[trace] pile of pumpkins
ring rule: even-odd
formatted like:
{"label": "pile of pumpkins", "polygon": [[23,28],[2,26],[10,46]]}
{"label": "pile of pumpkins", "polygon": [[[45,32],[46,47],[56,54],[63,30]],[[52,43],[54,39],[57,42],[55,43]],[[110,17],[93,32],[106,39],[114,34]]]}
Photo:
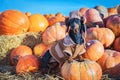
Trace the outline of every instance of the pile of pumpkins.
{"label": "pile of pumpkins", "polygon": [[[76,60],[71,61],[67,61],[62,65],[61,69],[61,73],[65,80],[100,80],[103,73],[104,74],[108,74],[116,77],[120,76],[120,70],[119,72],[120,66],[120,6],[115,7],[111,8],[107,8],[103,6],[97,6],[93,8],[85,8],[87,7],[80,8],[79,12],[80,12],[81,16],[84,16],[86,20],[87,29],[86,44],[86,52],[82,55],[84,59],[76,61]],[[63,16],[62,13],[50,14],[44,14],[46,15],[38,14],[32,14],[29,12],[23,13],[17,10],[6,10],[0,14],[0,35],[12,35],[21,34],[27,32],[41,32],[42,34],[42,42],[39,44],[35,45],[33,49],[32,50],[29,46],[23,45],[21,45],[12,50],[11,54],[10,55],[10,61],[12,65],[16,66],[16,73],[21,74],[25,72],[35,72],[39,70],[41,65],[39,59],[37,58],[41,58],[50,47],[57,41],[64,38],[69,33],[66,33],[66,29],[65,20],[67,16]]]}

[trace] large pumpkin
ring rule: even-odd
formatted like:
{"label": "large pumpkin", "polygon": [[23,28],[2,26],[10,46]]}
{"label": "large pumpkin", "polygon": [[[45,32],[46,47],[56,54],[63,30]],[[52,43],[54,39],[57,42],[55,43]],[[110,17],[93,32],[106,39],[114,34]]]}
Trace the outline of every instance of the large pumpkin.
{"label": "large pumpkin", "polygon": [[114,50],[106,49],[103,56],[97,61],[101,66],[103,71],[103,73],[110,74],[108,75],[115,76],[120,76],[120,52]]}
{"label": "large pumpkin", "polygon": [[113,46],[114,50],[120,51],[120,37],[117,37],[114,41]]}
{"label": "large pumpkin", "polygon": [[33,14],[28,17],[30,22],[30,27],[28,31],[31,32],[44,32],[48,26],[48,24],[49,26],[48,21],[43,15],[39,14]]}
{"label": "large pumpkin", "polygon": [[100,25],[98,26],[103,27],[104,26],[103,21],[101,17],[99,12],[95,9],[91,9],[93,8],[89,9],[85,12],[85,15],[84,15],[87,21],[86,23],[88,27],[93,27],[97,25]]}
{"label": "large pumpkin", "polygon": [[66,61],[63,65],[61,69],[61,73],[64,79],[67,80],[100,80],[102,75],[102,70],[99,64],[93,61],[87,60],[85,60],[77,61],[74,60],[70,62],[68,61]]}
{"label": "large pumpkin", "polygon": [[20,34],[26,32],[27,32],[27,31],[29,27],[29,20],[27,16],[23,13],[17,10],[7,10],[3,12],[2,12],[0,16],[0,35],[7,35]]}
{"label": "large pumpkin", "polygon": [[21,45],[13,49],[10,55],[10,63],[11,61],[12,65],[16,65],[18,60],[19,60],[19,57],[22,57],[28,55],[32,55],[32,49],[29,47],[25,45]]}
{"label": "large pumpkin", "polygon": [[21,74],[27,72],[34,72],[38,71],[39,67],[39,62],[36,56],[32,55],[27,55],[23,57],[20,57],[20,58],[16,66],[16,73]]}
{"label": "large pumpkin", "polygon": [[102,18],[104,18],[108,17],[108,12],[106,7],[104,6],[95,6],[95,9],[98,10]]}
{"label": "large pumpkin", "polygon": [[86,44],[86,52],[84,53],[84,57],[88,59],[96,61],[100,58],[101,58],[104,53],[104,48],[102,44],[102,43],[97,40],[89,40]]}
{"label": "large pumpkin", "polygon": [[105,47],[109,47],[113,42],[115,38],[115,36],[113,32],[111,32],[113,31],[108,28],[90,28],[88,29],[87,30],[87,34],[86,41],[92,40],[95,39],[99,40],[104,46]]}
{"label": "large pumpkin", "polygon": [[64,38],[66,35],[66,31],[65,27],[67,26],[63,25],[60,25],[60,23],[57,23],[52,26],[48,27],[42,35],[43,42],[46,44],[52,44],[54,42]]}
{"label": "large pumpkin", "polygon": [[116,37],[120,36],[120,15],[118,14],[110,16],[109,17],[106,22],[106,27],[111,29],[114,33]]}

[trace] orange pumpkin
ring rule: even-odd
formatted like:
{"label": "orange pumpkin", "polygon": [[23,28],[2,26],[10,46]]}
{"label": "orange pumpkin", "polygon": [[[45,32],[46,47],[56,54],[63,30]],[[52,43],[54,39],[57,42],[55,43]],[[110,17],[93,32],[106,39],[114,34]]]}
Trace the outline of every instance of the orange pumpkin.
{"label": "orange pumpkin", "polygon": [[120,51],[120,37],[117,37],[114,41],[113,46],[114,50]]}
{"label": "orange pumpkin", "polygon": [[101,17],[99,12],[95,9],[91,9],[93,8],[89,9],[85,12],[85,15],[84,15],[87,21],[86,23],[88,27],[93,27],[97,25],[101,26],[99,27],[104,27],[103,21]]}
{"label": "orange pumpkin", "polygon": [[39,66],[39,62],[37,58],[38,57],[36,57],[33,55],[27,55],[23,57],[20,57],[20,58],[16,66],[16,73],[21,74],[27,72],[34,72],[38,71],[40,64]]}
{"label": "orange pumpkin", "polygon": [[108,75],[115,76],[120,76],[120,52],[113,50],[109,49],[106,49],[103,56],[97,61],[100,65],[102,67],[103,73],[110,74]]}
{"label": "orange pumpkin", "polygon": [[42,43],[35,45],[35,47],[33,49],[34,54],[39,57],[42,57],[45,53],[50,47],[50,45],[47,45],[43,43]]}
{"label": "orange pumpkin", "polygon": [[100,58],[101,58],[104,52],[104,48],[102,44],[102,43],[97,40],[91,40],[87,42],[86,45],[86,52],[84,53],[84,57],[88,59],[96,61]]}
{"label": "orange pumpkin", "polygon": [[30,27],[28,31],[31,32],[44,32],[48,26],[48,24],[49,26],[48,21],[43,15],[39,14],[33,14],[28,17],[30,22]]}
{"label": "orange pumpkin", "polygon": [[80,15],[83,16],[85,15],[85,12],[90,8],[83,7],[79,9]]}
{"label": "orange pumpkin", "polygon": [[60,23],[57,23],[52,26],[48,27],[42,35],[43,43],[48,44],[52,44],[54,42],[64,38],[66,35],[66,31],[65,27],[67,26],[63,25],[60,25]]}
{"label": "orange pumpkin", "polygon": [[109,47],[113,42],[115,38],[115,36],[113,32],[111,32],[113,31],[108,28],[89,28],[88,30],[87,28],[87,32],[86,41],[87,41],[95,39],[100,41],[104,46],[105,47]]}
{"label": "orange pumpkin", "polygon": [[32,49],[29,47],[25,45],[21,45],[13,49],[10,55],[10,63],[11,61],[12,65],[16,65],[18,60],[20,59],[18,58],[24,56],[28,55],[32,55]]}
{"label": "orange pumpkin", "polygon": [[108,8],[108,14],[109,16],[117,14],[117,8],[115,7],[110,7],[112,8]]}
{"label": "orange pumpkin", "polygon": [[64,22],[65,21],[65,17],[60,13],[58,13],[53,17],[48,19],[49,25],[50,26],[51,26],[58,22]]}
{"label": "orange pumpkin", "polygon": [[106,22],[106,27],[111,29],[115,35],[116,37],[120,36],[120,15],[118,14],[110,16],[109,16]]}
{"label": "orange pumpkin", "polygon": [[19,34],[23,34],[21,33],[27,32],[27,31],[29,27],[29,20],[27,16],[23,13],[17,10],[7,10],[3,12],[2,13],[0,16],[0,35],[8,35]]}
{"label": "orange pumpkin", "polygon": [[102,75],[102,70],[99,64],[94,61],[86,60],[81,60],[77,61],[73,60],[74,61],[69,62],[71,61],[66,61],[63,65],[61,69],[61,74],[65,80],[100,80]]}

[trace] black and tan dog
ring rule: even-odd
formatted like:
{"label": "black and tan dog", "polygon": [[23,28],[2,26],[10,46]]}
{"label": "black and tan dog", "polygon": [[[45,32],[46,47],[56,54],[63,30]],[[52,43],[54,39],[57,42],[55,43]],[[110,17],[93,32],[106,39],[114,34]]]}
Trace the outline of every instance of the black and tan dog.
{"label": "black and tan dog", "polygon": [[72,59],[73,57],[73,59],[82,54],[85,52],[85,47],[84,45],[85,41],[84,39],[86,35],[86,25],[84,24],[84,20],[85,21],[83,17],[81,17],[78,11],[72,11],[74,12],[70,12],[70,14],[68,18],[67,17],[65,21],[67,28],[67,30],[66,30],[69,34],[63,39],[59,41],[52,45],[52,46],[49,51],[46,52],[44,56],[43,56],[41,61],[42,67],[43,68],[47,67],[47,65],[51,59],[51,58],[55,60],[55,61],[61,65],[62,64],[71,57]]}

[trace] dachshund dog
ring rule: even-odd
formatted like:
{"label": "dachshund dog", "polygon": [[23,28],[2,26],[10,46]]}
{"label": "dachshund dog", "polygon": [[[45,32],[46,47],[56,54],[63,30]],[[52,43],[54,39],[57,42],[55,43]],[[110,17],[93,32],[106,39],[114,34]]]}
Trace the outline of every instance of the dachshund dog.
{"label": "dachshund dog", "polygon": [[52,45],[52,47],[46,52],[44,56],[43,56],[41,61],[42,65],[43,68],[47,67],[48,63],[50,62],[51,58],[55,60],[57,63],[62,64],[67,60],[68,60],[71,55],[72,58],[76,58],[76,56],[83,54],[85,51],[85,39],[84,39],[86,35],[86,25],[84,23],[85,20],[83,16],[82,18],[79,13],[79,11],[73,11],[73,13],[72,11],[67,19],[66,17],[65,23],[67,27],[66,33],[67,31],[68,33],[68,35],[63,39]]}

